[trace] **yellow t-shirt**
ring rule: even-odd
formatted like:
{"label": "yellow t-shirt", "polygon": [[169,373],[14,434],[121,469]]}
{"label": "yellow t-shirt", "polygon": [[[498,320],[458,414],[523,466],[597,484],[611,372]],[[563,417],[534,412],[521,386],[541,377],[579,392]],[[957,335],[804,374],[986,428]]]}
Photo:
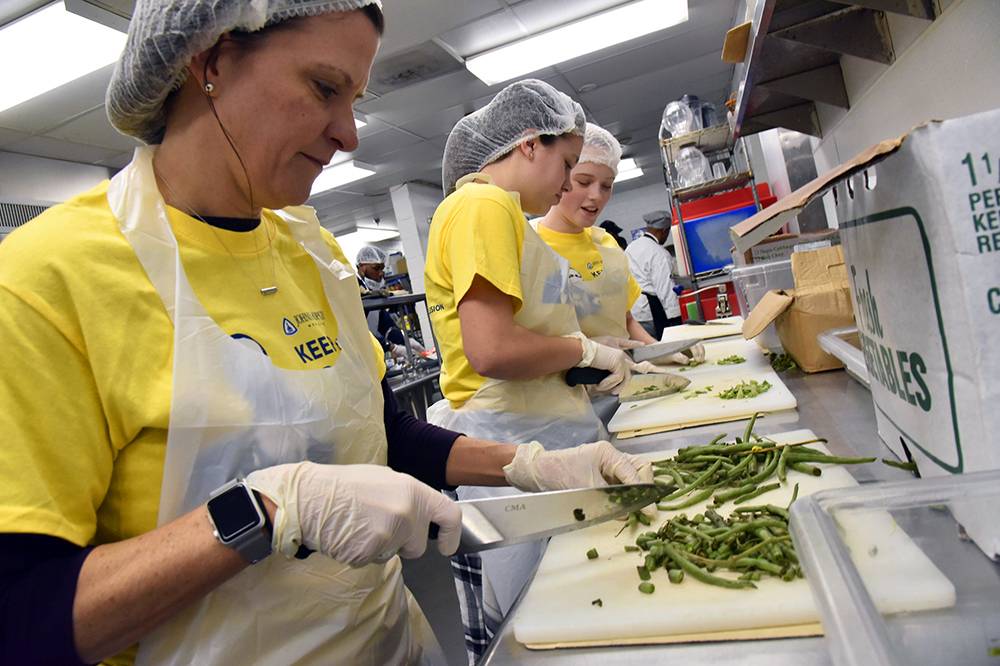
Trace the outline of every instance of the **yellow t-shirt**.
{"label": "yellow t-shirt", "polygon": [[[13,232],[0,247],[0,443],[0,532],[49,534],[82,546],[120,541],[150,531],[156,526],[171,401],[173,327],[161,301],[108,207],[106,182],[54,208]],[[292,236],[286,224],[273,212],[252,232],[233,232],[214,228],[173,209],[168,211],[186,274],[202,305],[225,332],[267,355],[279,368],[311,370],[335,364],[341,353],[373,353],[373,349],[341,350],[336,317],[330,308],[315,264]],[[278,293],[263,298],[257,290],[272,280],[271,257]],[[325,234],[334,256],[349,265],[335,239]],[[131,650],[108,663],[130,663]],[[269,232],[274,252],[267,252]],[[372,339],[379,360],[383,354]]]}
{"label": "yellow t-shirt", "polygon": [[[603,258],[597,248],[597,244],[623,255],[622,260],[627,264],[624,253],[611,235],[600,229],[592,228],[584,232],[570,233],[557,232],[538,222],[536,229],[540,237],[557,253],[568,261],[572,269],[577,272],[584,281],[594,280],[602,274],[604,265]],[[630,309],[641,294],[641,289],[631,273],[627,271],[628,306]]]}
{"label": "yellow t-shirt", "polygon": [[465,355],[457,306],[469,289],[475,276],[479,275],[512,299],[514,313],[520,309],[523,294],[520,277],[520,264],[526,221],[517,196],[492,184],[475,182],[466,184],[446,198],[437,208],[431,223],[425,272],[425,287],[430,318],[441,353],[442,367],[440,383],[443,394],[455,408],[467,401],[485,381],[484,377],[475,372]]}

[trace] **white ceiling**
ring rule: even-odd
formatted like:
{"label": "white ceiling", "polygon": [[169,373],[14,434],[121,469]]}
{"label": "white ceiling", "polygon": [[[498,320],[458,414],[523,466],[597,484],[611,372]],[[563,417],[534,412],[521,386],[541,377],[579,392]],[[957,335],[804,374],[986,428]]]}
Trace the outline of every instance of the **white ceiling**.
{"label": "white ceiling", "polygon": [[[376,168],[376,175],[313,198],[325,226],[340,232],[381,217],[383,227],[394,225],[389,187],[411,180],[439,184],[441,157],[448,132],[458,119],[485,104],[504,85],[486,86],[461,66],[460,59],[621,3],[611,0],[384,0],[388,28],[373,74],[369,95],[357,105],[370,124],[360,130],[361,144],[352,157]],[[734,22],[738,0],[688,0],[690,19],[686,23],[531,74],[545,80],[584,104],[589,119],[609,129],[625,144],[625,156],[634,158],[647,174],[616,188],[620,192],[663,180],[656,138],[663,106],[686,93],[719,104],[728,96],[734,69],[719,59],[724,35]],[[109,127],[102,102],[112,67],[104,68],[0,114],[0,150],[118,168],[128,163],[134,143]],[[47,3],[43,0],[2,0],[0,25]],[[118,7],[128,6],[128,0],[114,0]]]}

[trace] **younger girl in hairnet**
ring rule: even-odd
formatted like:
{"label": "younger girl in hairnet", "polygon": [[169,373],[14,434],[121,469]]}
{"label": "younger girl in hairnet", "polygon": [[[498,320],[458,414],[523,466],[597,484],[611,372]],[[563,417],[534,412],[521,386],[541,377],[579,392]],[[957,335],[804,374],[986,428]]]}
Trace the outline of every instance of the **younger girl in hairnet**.
{"label": "younger girl in hairnet", "polygon": [[[587,123],[583,146],[579,160],[571,173],[571,189],[539,220],[532,223],[541,238],[570,264],[569,291],[583,334],[601,343],[622,349],[634,349],[657,341],[633,317],[630,310],[641,295],[640,287],[630,272],[626,255],[612,236],[601,228],[594,226],[611,197],[622,151],[620,144],[610,132],[592,123]],[[614,397],[597,395],[594,401],[595,409],[606,423],[619,404]],[[657,363],[687,364],[692,357],[679,352],[663,359],[657,359]],[[667,372],[663,367],[643,362],[639,367],[643,372]],[[704,357],[703,346],[697,344],[692,355]]]}
{"label": "younger girl in hairnet", "polygon": [[[607,441],[571,448],[606,436],[582,386],[568,387],[563,372],[574,367],[593,367],[611,371],[600,388],[611,391],[629,377],[633,364],[623,350],[596,342],[583,335],[567,293],[568,264],[546,246],[525,219],[525,214],[544,215],[570,188],[569,175],[581,152],[585,122],[581,106],[543,81],[525,80],[507,86],[485,107],[459,121],[448,138],[443,161],[443,185],[447,197],[435,212],[430,229],[426,273],[428,305],[442,357],[441,387],[445,399],[428,409],[428,421],[472,435],[520,442],[525,461],[547,449],[565,449],[567,472],[571,467],[570,455],[579,450],[612,450]],[[454,559],[454,564],[471,662],[482,654],[504,614],[508,612],[540,556],[542,544],[532,543]],[[463,499],[498,495],[503,491],[463,485],[457,493]],[[553,490],[564,486],[550,481],[538,485],[537,490]]]}

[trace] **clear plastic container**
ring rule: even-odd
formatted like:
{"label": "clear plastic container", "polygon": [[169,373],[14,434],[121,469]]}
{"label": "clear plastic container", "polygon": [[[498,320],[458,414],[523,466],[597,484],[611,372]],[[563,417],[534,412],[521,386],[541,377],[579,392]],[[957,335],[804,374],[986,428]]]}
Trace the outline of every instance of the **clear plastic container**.
{"label": "clear plastic container", "polygon": [[[745,318],[769,290],[794,288],[794,281],[790,259],[732,268],[732,277],[735,290],[743,317]],[[754,339],[760,346],[771,351],[780,351],[782,347],[773,323]]]}
{"label": "clear plastic container", "polygon": [[870,380],[863,351],[858,345],[858,328],[853,326],[843,328],[831,329],[817,336],[817,340],[820,347],[843,363],[848,374],[870,391]]}
{"label": "clear plastic container", "polygon": [[995,665],[1000,662],[1000,567],[995,560],[1000,543],[1000,470],[877,484],[824,491],[799,499],[791,509],[791,534],[819,611],[832,661],[837,666]]}

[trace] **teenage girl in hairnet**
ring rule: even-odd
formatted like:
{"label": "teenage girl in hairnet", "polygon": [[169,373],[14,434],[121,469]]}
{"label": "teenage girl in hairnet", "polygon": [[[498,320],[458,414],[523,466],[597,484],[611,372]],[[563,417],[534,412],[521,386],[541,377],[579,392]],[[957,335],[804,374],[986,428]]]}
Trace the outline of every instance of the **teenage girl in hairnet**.
{"label": "teenage girl in hairnet", "polygon": [[[629,270],[627,258],[614,238],[601,228],[594,226],[611,197],[622,151],[620,144],[609,131],[588,122],[579,160],[571,173],[571,187],[541,219],[532,223],[541,239],[570,263],[569,294],[583,333],[596,341],[622,349],[634,349],[657,341],[633,318],[630,309],[641,295],[641,289]],[[594,397],[595,410],[606,423],[617,409],[618,401],[614,396],[598,395]],[[655,361],[685,365],[693,357],[680,352]],[[644,372],[667,372],[666,368],[650,363],[638,364]],[[699,344],[691,351],[694,358],[704,359],[704,348]]]}
{"label": "teenage girl in hairnet", "polygon": [[[530,459],[550,448],[569,458],[585,451],[602,456],[613,448],[606,441],[578,446],[606,435],[582,386],[568,387],[564,371],[574,367],[593,367],[611,371],[601,388],[612,391],[629,377],[633,364],[623,350],[603,345],[583,335],[567,293],[568,263],[549,249],[525,219],[525,214],[543,215],[570,189],[569,175],[581,152],[585,122],[581,106],[543,81],[525,80],[505,87],[487,106],[459,121],[448,138],[443,161],[443,186],[447,196],[431,220],[425,280],[430,313],[442,359],[441,387],[445,399],[428,409],[428,421],[475,436],[523,443],[517,455]],[[540,556],[543,544],[531,543],[454,559],[470,661],[482,654],[503,615],[507,613]],[[503,491],[463,485],[457,492],[462,499],[496,495]],[[536,490],[551,490],[565,486],[539,480]]]}
{"label": "teenage girl in hairnet", "polygon": [[0,443],[0,655],[16,663],[317,664],[381,665],[443,662],[427,623],[402,583],[399,558],[423,554],[430,521],[440,525],[439,551],[449,555],[457,549],[461,510],[436,490],[460,484],[592,486],[594,477],[638,479],[638,463],[613,449],[565,460],[558,452],[525,457],[518,446],[470,438],[416,421],[397,410],[362,311],[357,280],[339,246],[305,206],[313,181],[336,152],[358,146],[351,105],[364,91],[384,23],[378,0],[139,0],[107,97],[112,124],[147,144],[118,175],[18,228],[0,248]]}

